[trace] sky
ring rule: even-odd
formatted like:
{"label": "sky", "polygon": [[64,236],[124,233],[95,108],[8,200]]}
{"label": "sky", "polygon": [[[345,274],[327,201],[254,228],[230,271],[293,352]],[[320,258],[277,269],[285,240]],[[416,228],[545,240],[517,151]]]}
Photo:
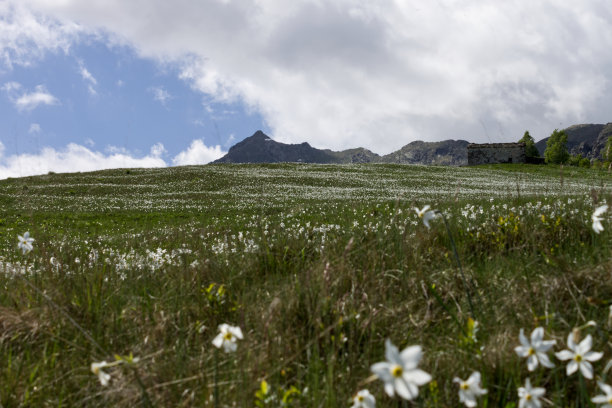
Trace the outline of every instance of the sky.
{"label": "sky", "polygon": [[260,129],[279,142],[300,143],[337,150],[360,147],[385,155],[415,140],[434,141],[459,138],[477,143],[518,141],[527,129],[537,141],[554,131],[578,123],[612,123],[612,8],[607,0],[429,0],[107,0],[0,0],[0,178],[124,167],[158,167],[207,163],[224,155],[231,146]]}

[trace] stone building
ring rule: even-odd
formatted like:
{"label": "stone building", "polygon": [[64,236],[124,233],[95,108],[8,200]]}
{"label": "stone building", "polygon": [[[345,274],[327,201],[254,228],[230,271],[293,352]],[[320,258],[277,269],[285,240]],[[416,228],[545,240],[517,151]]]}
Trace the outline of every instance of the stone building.
{"label": "stone building", "polygon": [[524,143],[492,143],[490,144],[469,144],[467,147],[468,165],[488,164],[507,163],[526,163],[527,161]]}

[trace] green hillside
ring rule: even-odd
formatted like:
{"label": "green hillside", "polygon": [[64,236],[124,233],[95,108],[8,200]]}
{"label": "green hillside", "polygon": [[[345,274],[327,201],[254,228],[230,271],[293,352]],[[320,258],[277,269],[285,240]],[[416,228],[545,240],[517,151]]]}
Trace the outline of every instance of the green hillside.
{"label": "green hillside", "polygon": [[[459,406],[458,387],[452,380],[479,371],[488,394],[479,397],[479,406],[518,407],[517,391],[529,376],[534,386],[546,388],[546,398],[557,406],[589,406],[590,398],[600,393],[595,380],[566,374],[566,363],[548,353],[556,368],[528,372],[526,361],[515,353],[521,327],[528,336],[535,327],[544,327],[545,338],[557,340],[553,351],[566,350],[568,333],[577,327],[576,337],[593,336],[593,349],[605,353],[601,360],[592,362],[597,379],[605,380],[604,366],[612,359],[610,314],[612,302],[610,210],[602,215],[603,232],[595,233],[591,216],[596,208],[612,201],[612,176],[604,170],[523,165],[457,167],[374,164],[352,165],[263,164],[193,166],[156,169],[125,169],[0,180],[0,329],[0,407],[114,406],[199,407],[254,406],[349,407],[356,392],[366,387],[376,398],[378,407],[397,407],[400,399],[387,396],[381,381],[371,376],[370,365],[385,360],[385,339],[400,347],[420,344],[425,352],[419,366],[434,379],[418,389],[417,407]],[[244,335],[234,354],[218,350],[211,344],[223,322],[240,327]],[[413,208],[427,205],[439,212],[427,229]],[[110,383],[104,387],[89,365],[106,360]],[[34,239],[32,252],[23,253],[17,241],[27,230]],[[266,395],[260,387],[264,379],[269,387]]]}

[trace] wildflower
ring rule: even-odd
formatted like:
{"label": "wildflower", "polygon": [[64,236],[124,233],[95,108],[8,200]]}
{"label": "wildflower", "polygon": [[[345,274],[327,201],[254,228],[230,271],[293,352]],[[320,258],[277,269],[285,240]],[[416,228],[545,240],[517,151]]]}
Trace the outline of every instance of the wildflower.
{"label": "wildflower", "polygon": [[587,335],[579,344],[574,343],[573,333],[570,333],[567,340],[569,350],[565,350],[555,353],[556,357],[560,360],[572,360],[567,364],[566,373],[569,376],[579,369],[583,376],[588,379],[593,379],[593,369],[590,363],[591,362],[597,361],[602,358],[603,353],[590,351],[592,346],[592,339],[591,335]]}
{"label": "wildflower", "polygon": [[33,248],[32,242],[34,242],[34,239],[29,236],[29,232],[24,232],[26,233],[22,236],[18,236],[18,247],[23,250],[23,254],[25,254],[32,250]]}
{"label": "wildflower", "polygon": [[392,397],[397,393],[401,397],[407,400],[412,400],[418,396],[418,386],[423,385],[431,381],[431,377],[428,373],[416,368],[422,357],[422,350],[420,346],[411,346],[406,348],[400,353],[397,347],[395,347],[388,338],[385,343],[385,356],[387,361],[377,363],[371,366],[371,371],[381,379],[384,383],[385,392]]}
{"label": "wildflower", "polygon": [[608,207],[607,205],[603,205],[595,209],[594,213],[592,215],[592,227],[595,233],[599,233],[604,230],[603,225],[602,227],[601,221],[604,219],[600,216],[607,211]]}
{"label": "wildflower", "polygon": [[429,205],[425,205],[422,209],[419,210],[416,206],[414,209],[418,217],[422,219],[424,225],[428,228],[430,228],[429,221],[434,218],[436,217],[435,211],[431,210],[429,210],[430,206]]}
{"label": "wildflower", "polygon": [[375,408],[376,402],[374,397],[367,389],[363,389],[358,392],[353,399],[353,404],[350,408]]}
{"label": "wildflower", "polygon": [[224,351],[227,353],[231,352],[235,352],[237,348],[237,339],[243,339],[243,335],[241,329],[236,326],[231,326],[226,323],[219,325],[219,333],[212,342],[215,347],[219,348],[223,347]]}
{"label": "wildflower", "polygon": [[519,404],[519,408],[540,408],[541,406],[540,398],[545,394],[545,389],[538,387],[532,388],[529,377],[525,382],[525,387],[518,387]]}
{"label": "wildflower", "polygon": [[457,377],[454,378],[453,381],[459,384],[459,394],[460,402],[464,403],[466,406],[471,408],[477,406],[476,398],[487,393],[487,390],[480,387],[481,376],[480,372],[476,371],[477,372],[473,372],[467,380],[462,380]]}
{"label": "wildflower", "polygon": [[553,340],[545,341],[543,340],[544,334],[544,329],[541,327],[537,327],[531,334],[531,339],[529,342],[524,333],[524,331],[521,327],[519,337],[521,345],[515,348],[515,352],[521,357],[526,357],[528,369],[530,371],[534,371],[540,362],[544,367],[551,368],[555,365],[548,359],[547,351],[557,342]]}
{"label": "wildflower", "polygon": [[91,366],[91,372],[98,376],[98,378],[102,386],[107,386],[111,377],[108,373],[107,373],[101,370],[104,368],[110,366],[110,364],[105,361],[103,361],[99,363],[92,363]]}
{"label": "wildflower", "polygon": [[598,384],[601,389],[606,395],[597,395],[591,399],[592,402],[598,404],[604,404],[601,408],[612,408],[612,387],[609,385],[602,382],[598,382]]}

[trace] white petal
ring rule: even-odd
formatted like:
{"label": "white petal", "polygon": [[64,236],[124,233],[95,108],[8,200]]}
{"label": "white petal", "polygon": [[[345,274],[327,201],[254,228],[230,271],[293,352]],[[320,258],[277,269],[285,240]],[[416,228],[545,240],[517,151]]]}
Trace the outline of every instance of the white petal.
{"label": "white petal", "polygon": [[536,356],[537,355],[530,355],[527,359],[528,372],[529,371],[533,371],[537,368],[538,364],[538,360]]}
{"label": "white petal", "polygon": [[596,208],[593,214],[593,216],[599,216],[603,214],[603,213],[607,211],[608,207],[608,205],[603,205],[597,208]]}
{"label": "white petal", "polygon": [[544,396],[546,391],[545,388],[537,387],[533,388],[532,388],[531,392],[530,392],[532,396],[536,397],[536,399],[538,399],[543,396]]}
{"label": "white petal", "polygon": [[394,383],[395,387],[395,391],[396,391],[398,395],[407,400],[412,400],[418,396],[418,388],[415,384],[405,380],[404,378],[398,378]]}
{"label": "white petal", "polygon": [[370,371],[374,374],[380,379],[385,382],[391,381],[392,377],[391,373],[390,372],[390,364],[387,362],[379,362],[371,366]]}
{"label": "white petal", "polygon": [[416,368],[422,357],[422,350],[421,346],[416,345],[405,348],[400,354],[400,357],[402,361],[403,365],[405,369],[411,369]]}
{"label": "white petal", "polygon": [[212,342],[213,345],[218,348],[221,348],[223,343],[223,334],[221,333],[219,333],[214,339]]}
{"label": "white petal", "polygon": [[476,384],[477,385],[480,383],[481,379],[481,373],[478,371],[474,371],[470,376],[467,381],[470,385]]}
{"label": "white petal", "polygon": [[572,332],[570,332],[567,340],[568,348],[573,351],[576,351],[576,345],[574,341],[574,337]]}
{"label": "white petal", "polygon": [[385,356],[387,360],[388,361],[393,364],[402,365],[402,360],[401,360],[398,348],[388,339],[385,342]]}
{"label": "white petal", "polygon": [[598,384],[600,388],[607,395],[608,395],[612,396],[612,387],[609,385],[600,381],[599,380]]}
{"label": "white petal", "polygon": [[562,350],[562,351],[555,353],[556,358],[563,361],[572,359],[574,357],[574,353],[568,350]]}
{"label": "white petal", "polygon": [[546,352],[557,343],[556,342],[555,340],[548,340],[546,341],[542,341],[540,345],[537,347],[537,351],[544,352]]}
{"label": "white petal", "polygon": [[537,353],[537,356],[540,362],[543,366],[548,368],[552,368],[555,366],[550,360],[547,354],[541,353]]}
{"label": "white petal", "polygon": [[531,344],[535,346],[535,345],[539,345],[543,339],[544,333],[544,329],[541,327],[536,327],[531,334]]}
{"label": "white petal", "polygon": [[576,352],[579,354],[583,355],[592,349],[592,336],[589,334],[581,341],[577,347]]}
{"label": "white petal", "polygon": [[410,382],[412,382],[419,386],[423,385],[431,381],[432,378],[431,375],[420,369],[413,369],[415,370],[406,371],[403,376],[403,378]]}
{"label": "white petal", "polygon": [[608,400],[607,396],[603,395],[599,395],[594,397],[590,400],[594,403],[599,404],[603,404],[608,402]]}
{"label": "white petal", "polygon": [[514,350],[519,357],[523,357],[523,358],[528,356],[529,348],[530,347],[520,346],[516,346]]}
{"label": "white petal", "polygon": [[385,392],[386,392],[388,396],[393,397],[395,394],[395,390],[392,382],[385,382],[384,386]]}
{"label": "white petal", "polygon": [[600,360],[603,356],[603,353],[601,352],[588,352],[583,356],[585,360],[593,362]]}
{"label": "white petal", "polygon": [[577,365],[579,365],[580,371],[584,377],[588,379],[592,379],[593,377],[593,369],[591,364],[587,361],[582,361]]}
{"label": "white petal", "polygon": [[578,370],[578,364],[575,360],[571,360],[568,364],[566,368],[566,375],[569,376]]}
{"label": "white petal", "polygon": [[239,339],[243,339],[243,334],[240,328],[241,327],[232,327],[231,326],[230,331],[235,337]]}
{"label": "white petal", "polygon": [[522,327],[520,330],[519,336],[519,340],[522,346],[528,349],[532,346],[531,345],[528,340],[524,333],[524,329]]}

